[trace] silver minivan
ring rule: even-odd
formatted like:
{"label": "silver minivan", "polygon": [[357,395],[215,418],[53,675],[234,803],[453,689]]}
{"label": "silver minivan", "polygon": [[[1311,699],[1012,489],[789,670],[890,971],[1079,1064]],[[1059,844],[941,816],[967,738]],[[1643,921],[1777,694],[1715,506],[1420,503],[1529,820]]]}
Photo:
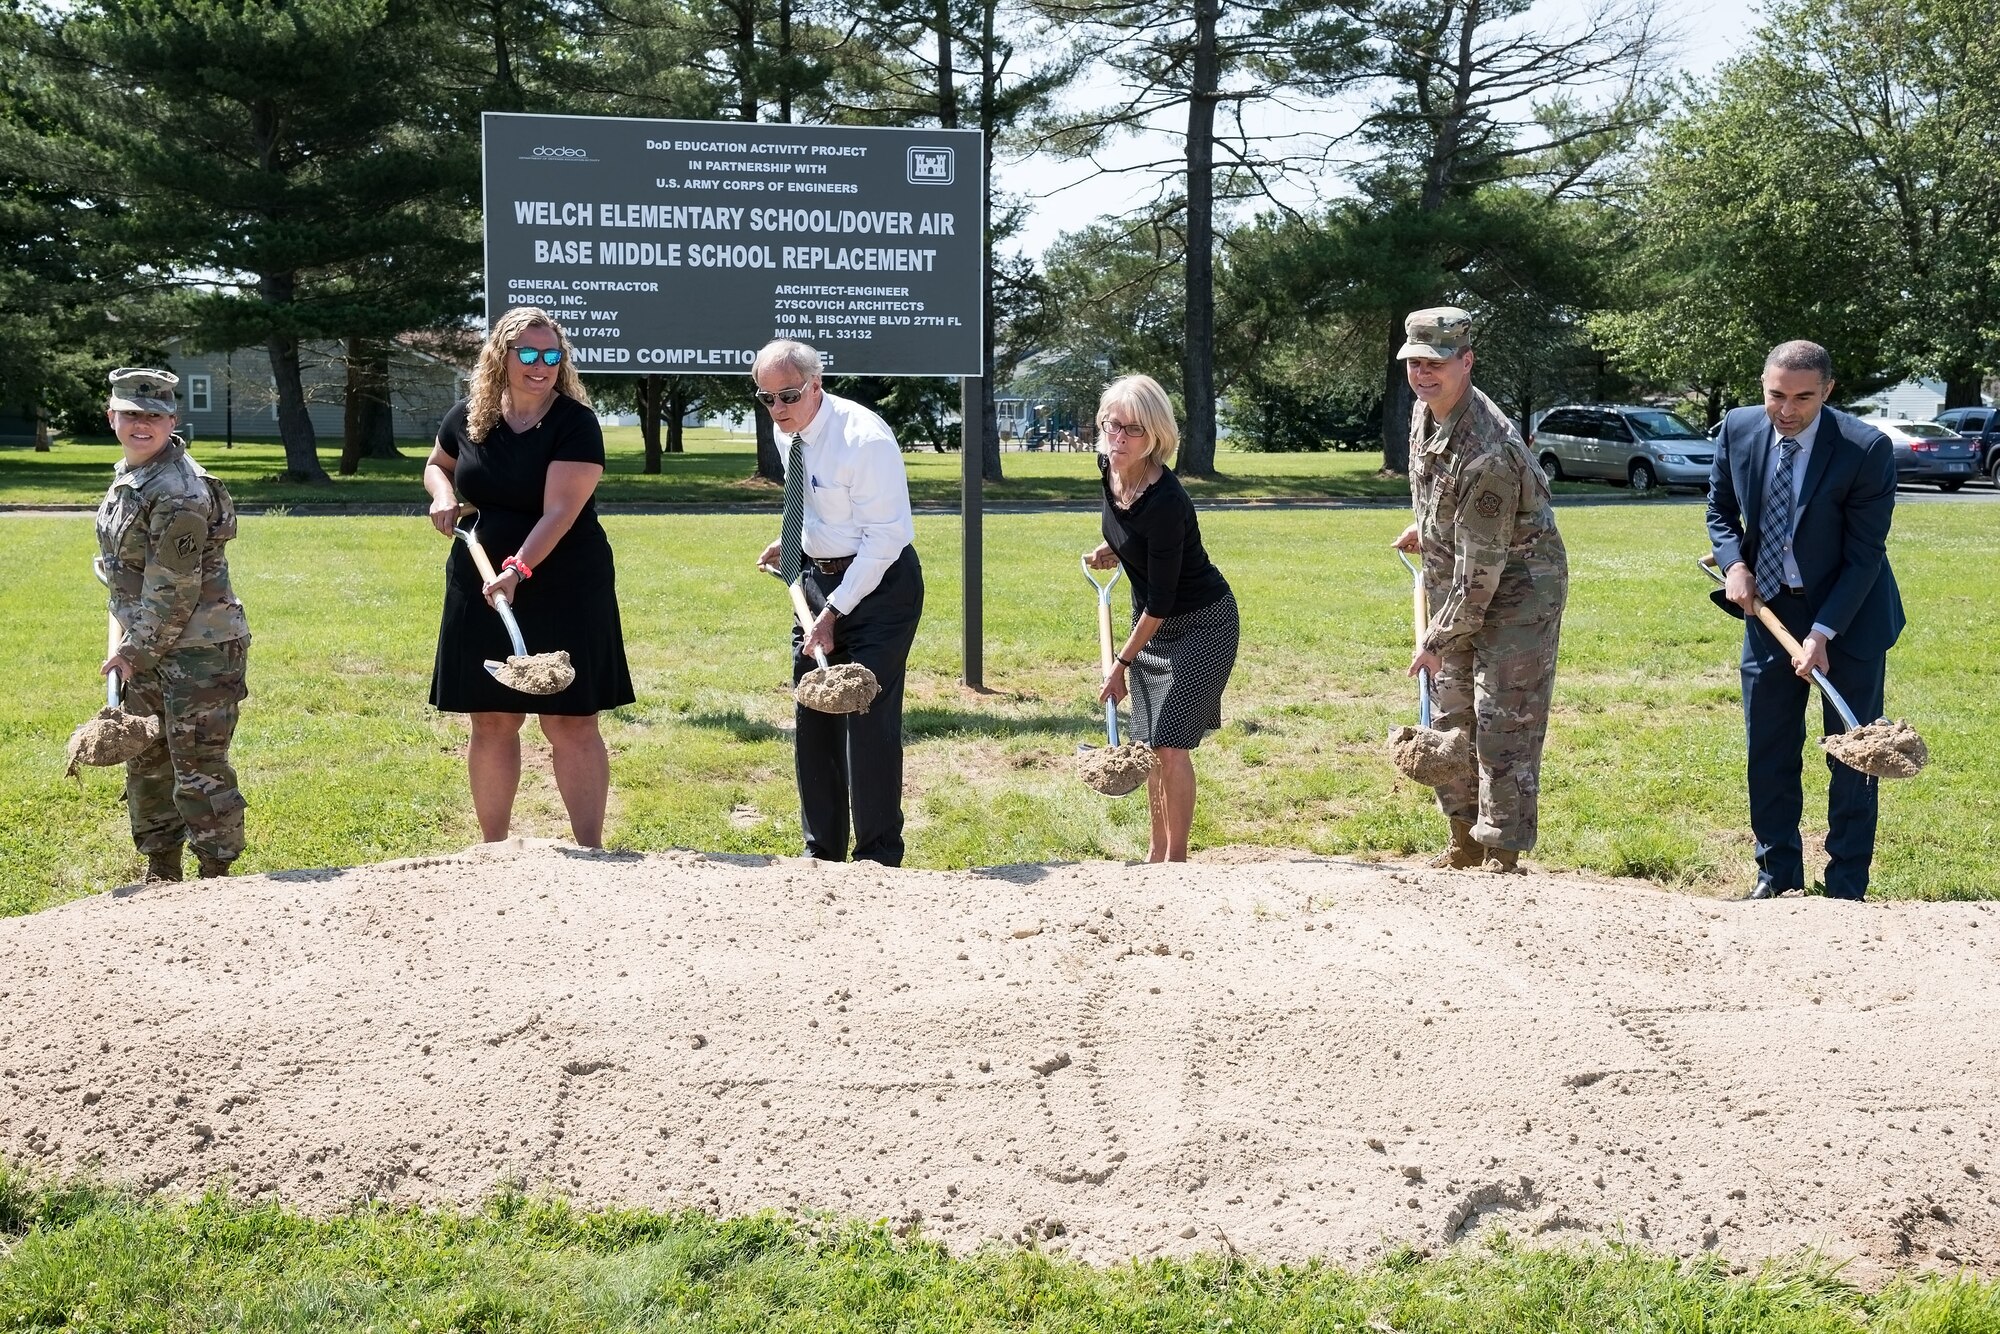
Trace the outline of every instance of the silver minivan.
{"label": "silver minivan", "polygon": [[1713,455],[1713,443],[1671,411],[1640,405],[1572,405],[1554,408],[1543,416],[1530,436],[1529,445],[1550,480],[1601,480],[1626,483],[1639,492],[1665,486],[1706,487]]}

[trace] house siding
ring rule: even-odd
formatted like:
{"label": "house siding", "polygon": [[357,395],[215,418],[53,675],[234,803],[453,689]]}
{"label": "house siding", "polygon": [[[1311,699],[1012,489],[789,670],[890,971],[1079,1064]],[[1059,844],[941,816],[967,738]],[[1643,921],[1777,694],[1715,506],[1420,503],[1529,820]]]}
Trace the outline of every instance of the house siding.
{"label": "house siding", "polygon": [[[195,440],[274,439],[280,436],[268,354],[263,348],[243,348],[230,352],[191,352],[170,343],[169,369],[181,377],[180,401],[182,422]],[[390,361],[390,393],[396,438],[403,440],[433,440],[446,412],[464,393],[464,376],[455,366],[399,347],[392,350]],[[345,365],[340,344],[314,343],[301,345],[301,376],[310,419],[320,443],[338,445],[345,433]],[[210,391],[206,408],[196,408],[194,377],[207,377]],[[233,404],[228,390],[233,377]]]}

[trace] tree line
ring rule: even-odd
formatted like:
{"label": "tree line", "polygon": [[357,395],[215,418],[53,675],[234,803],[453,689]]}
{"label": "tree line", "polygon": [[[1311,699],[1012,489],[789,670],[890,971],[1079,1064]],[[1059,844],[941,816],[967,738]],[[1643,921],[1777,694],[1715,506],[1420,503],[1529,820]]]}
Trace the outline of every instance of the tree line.
{"label": "tree line", "polygon": [[[1407,310],[1451,302],[1479,317],[1480,384],[1525,424],[1540,409],[1569,398],[1688,396],[1714,415],[1753,394],[1763,350],[1790,336],[1829,346],[1850,393],[1918,374],[1944,379],[1949,404],[1973,402],[2000,359],[2000,41],[1973,0],[1775,0],[1740,52],[1715,70],[1672,77],[1673,34],[1654,0],[1192,0],[861,0],[70,0],[9,8],[0,74],[0,400],[80,426],[98,409],[103,366],[178,338],[197,350],[260,346],[268,357],[288,472],[302,481],[325,477],[298,365],[306,342],[342,348],[348,407],[340,467],[394,449],[387,406],[391,342],[402,337],[463,338],[480,314],[479,115],[486,110],[982,129],[991,155],[1037,152],[1101,164],[1121,138],[1162,145],[1154,161],[1100,169],[1144,173],[1155,188],[1136,208],[1070,230],[1041,257],[1005,253],[1032,201],[987,187],[987,365],[977,425],[987,477],[1001,476],[996,385],[1088,406],[1107,375],[1146,370],[1171,388],[1186,418],[1182,471],[1212,473],[1218,424],[1253,449],[1366,447],[1403,469],[1409,402],[1395,354]],[[640,411],[650,470],[679,445],[678,423],[691,407],[754,412],[763,475],[780,470],[768,422],[733,377],[592,377],[593,392]],[[914,438],[939,439],[958,409],[956,387],[932,380],[845,382]]]}

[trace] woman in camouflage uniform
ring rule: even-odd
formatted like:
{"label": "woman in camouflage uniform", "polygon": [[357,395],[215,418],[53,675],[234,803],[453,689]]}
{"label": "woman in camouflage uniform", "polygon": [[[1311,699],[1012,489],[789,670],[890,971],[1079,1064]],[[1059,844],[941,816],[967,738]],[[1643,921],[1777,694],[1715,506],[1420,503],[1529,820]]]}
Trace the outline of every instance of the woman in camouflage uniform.
{"label": "woman in camouflage uniform", "polygon": [[147,858],[147,880],[181,880],[184,843],[193,844],[201,877],[223,876],[244,848],[244,802],[228,755],[245,687],[249,631],[242,606],[231,589],[224,547],[236,534],[236,514],[227,490],[187,455],[185,442],[173,433],[178,377],[160,370],[126,368],[112,372],[108,417],[124,453],[96,517],[99,553],[123,641],[99,670],[120,676],[128,712],[161,717],[161,739],[127,765],[126,798],[134,844]]}

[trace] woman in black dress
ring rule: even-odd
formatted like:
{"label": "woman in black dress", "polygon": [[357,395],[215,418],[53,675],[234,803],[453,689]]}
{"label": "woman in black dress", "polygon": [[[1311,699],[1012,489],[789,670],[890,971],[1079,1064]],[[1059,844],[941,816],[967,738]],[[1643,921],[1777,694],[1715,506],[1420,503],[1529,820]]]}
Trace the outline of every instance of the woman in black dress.
{"label": "woman in black dress", "polygon": [[1100,691],[1100,702],[1124,700],[1129,688],[1137,737],[1155,750],[1159,762],[1148,778],[1151,827],[1148,862],[1185,861],[1195,802],[1195,779],[1190,754],[1205,734],[1221,725],[1221,699],[1238,651],[1239,617],[1232,590],[1203,548],[1193,502],[1169,466],[1179,440],[1170,401],[1158,383],[1144,374],[1117,379],[1103,392],[1097,414],[1104,542],[1085,557],[1095,569],[1122,564],[1131,589],[1135,623]]}
{"label": "woman in black dress", "polygon": [[[552,750],[554,775],[578,845],[601,846],[609,783],[608,758],[596,714],[635,700],[624,653],[611,548],[596,515],[593,495],[606,463],[601,429],[576,372],[569,340],[548,312],[517,306],[496,320],[481,351],[469,398],[447,413],[423,473],[432,523],[451,534],[460,497],[479,508],[477,535],[490,558],[499,563],[497,580],[484,583],[462,542],[452,546],[431,694],[434,708],[470,714],[469,778],[478,821],[487,842],[507,838],[521,767],[520,730],[532,709]],[[510,599],[530,653],[567,652],[576,671],[574,683],[555,695],[527,695],[500,684],[483,669],[485,659],[506,659],[513,650],[499,617],[487,604],[496,593]]]}

